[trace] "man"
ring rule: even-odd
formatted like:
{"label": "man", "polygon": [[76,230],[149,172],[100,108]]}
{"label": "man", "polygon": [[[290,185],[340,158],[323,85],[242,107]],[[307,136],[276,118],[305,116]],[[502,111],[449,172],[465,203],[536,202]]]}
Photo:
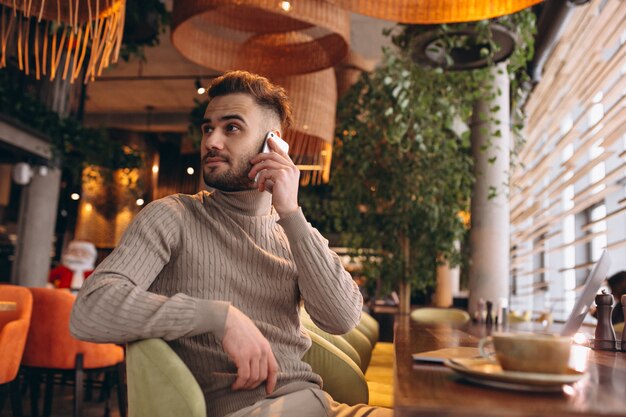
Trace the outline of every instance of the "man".
{"label": "man", "polygon": [[360,318],[362,298],[357,287],[320,234],[306,222],[297,202],[299,172],[289,156],[270,140],[270,153],[260,153],[267,133],[272,130],[278,137],[291,122],[291,113],[285,92],[264,78],[244,72],[231,72],[214,80],[209,90],[209,102],[201,129],[203,135],[201,148],[202,172],[205,185],[215,190],[194,195],[175,195],[153,202],[144,208],[129,227],[117,248],[97,269],[79,293],[69,325],[74,336],[88,341],[124,343],[140,339],[158,337],[167,340],[194,374],[204,392],[209,416],[222,417],[262,416],[391,415],[391,411],[364,406],[350,407],[336,403],[318,388],[322,381],[301,358],[312,342],[300,331],[299,304],[302,298],[311,317],[324,330],[334,333],[345,333],[354,327]]}
{"label": "man", "polygon": [[85,280],[94,270],[97,253],[95,245],[90,242],[78,240],[73,240],[68,245],[67,249],[62,255],[61,263],[49,272],[49,286],[56,288],[70,289],[76,291],[81,288]]}

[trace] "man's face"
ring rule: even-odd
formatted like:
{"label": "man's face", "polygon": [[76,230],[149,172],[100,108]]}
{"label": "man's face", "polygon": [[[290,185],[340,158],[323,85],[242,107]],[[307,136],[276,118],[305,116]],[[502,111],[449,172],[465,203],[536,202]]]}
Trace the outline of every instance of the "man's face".
{"label": "man's face", "polygon": [[212,99],[206,109],[203,123],[201,127],[202,134],[201,159],[203,178],[206,185],[223,191],[240,191],[254,188],[254,180],[248,179],[248,174],[251,168],[250,159],[260,152],[265,135],[264,128],[267,124],[267,112],[255,102],[251,95],[240,93],[216,97]]}

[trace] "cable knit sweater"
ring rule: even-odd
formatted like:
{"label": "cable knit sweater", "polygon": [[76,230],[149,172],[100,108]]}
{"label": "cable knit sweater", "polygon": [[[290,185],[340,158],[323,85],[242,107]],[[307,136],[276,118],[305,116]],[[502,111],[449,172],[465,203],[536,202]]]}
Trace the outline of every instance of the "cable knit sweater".
{"label": "cable knit sweater", "polygon": [[359,321],[362,299],[355,283],[343,268],[337,255],[328,248],[328,243],[305,219],[301,210],[281,219],[272,210],[270,193],[253,190],[234,193],[218,192],[169,196],[148,205],[138,214],[111,255],[102,262],[81,289],[72,312],[70,328],[75,337],[86,341],[124,343],[147,338],[162,338],[168,341],[196,377],[205,395],[208,415],[220,417],[252,404],[266,396],[264,384],[253,390],[232,391],[230,387],[236,378],[236,368],[222,349],[221,340],[229,304],[235,306],[251,319],[270,343],[279,367],[277,392],[289,392],[311,384],[320,385],[322,381],[301,358],[310,346],[310,340],[302,330],[299,321],[299,301],[303,299],[312,318],[322,329],[335,334],[346,333]]}

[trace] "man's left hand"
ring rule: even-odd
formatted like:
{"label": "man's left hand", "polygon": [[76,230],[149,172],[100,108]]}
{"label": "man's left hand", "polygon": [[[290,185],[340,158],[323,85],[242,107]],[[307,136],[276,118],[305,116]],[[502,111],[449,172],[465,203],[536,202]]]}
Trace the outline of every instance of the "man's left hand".
{"label": "man's left hand", "polygon": [[259,173],[257,184],[258,189],[262,192],[267,190],[272,193],[273,199],[273,205],[281,218],[298,210],[298,191],[300,172],[286,152],[282,151],[271,137],[268,141],[269,148],[273,152],[267,153],[261,153],[250,159],[253,166],[249,174],[249,178],[252,179]]}

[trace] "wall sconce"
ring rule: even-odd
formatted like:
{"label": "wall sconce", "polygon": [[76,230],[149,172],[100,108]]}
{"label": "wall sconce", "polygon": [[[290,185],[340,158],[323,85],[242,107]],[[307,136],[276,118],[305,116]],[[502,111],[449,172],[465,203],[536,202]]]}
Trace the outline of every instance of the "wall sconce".
{"label": "wall sconce", "polygon": [[195,86],[199,95],[201,95],[205,94],[206,90],[207,89],[202,86],[201,78],[197,78],[195,82]]}
{"label": "wall sconce", "polygon": [[12,177],[14,182],[19,185],[23,186],[29,184],[33,176],[34,172],[30,164],[23,162],[19,162],[14,165],[12,171]]}

